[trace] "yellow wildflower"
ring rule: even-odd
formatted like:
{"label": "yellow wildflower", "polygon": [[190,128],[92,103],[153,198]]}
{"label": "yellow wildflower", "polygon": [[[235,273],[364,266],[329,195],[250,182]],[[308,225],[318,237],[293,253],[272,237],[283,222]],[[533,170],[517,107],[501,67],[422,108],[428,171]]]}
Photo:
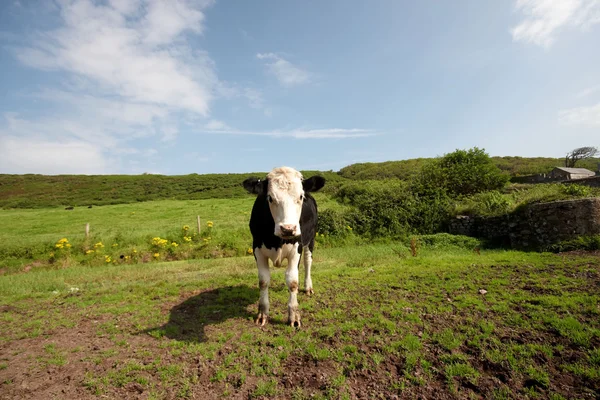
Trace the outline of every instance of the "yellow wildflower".
{"label": "yellow wildflower", "polygon": [[112,247],[117,247],[118,245],[119,244],[116,243],[112,244]]}
{"label": "yellow wildflower", "polygon": [[160,254],[158,253],[154,253],[153,256],[155,258],[159,258],[160,256]]}
{"label": "yellow wildflower", "polygon": [[184,225],[182,229],[186,231],[190,229],[189,225]]}
{"label": "yellow wildflower", "polygon": [[152,240],[152,245],[160,247],[164,247],[167,243],[168,242],[166,239],[162,239],[159,237],[154,237]]}
{"label": "yellow wildflower", "polygon": [[58,243],[54,246],[57,248],[61,249],[65,246],[61,243]]}
{"label": "yellow wildflower", "polygon": [[64,246],[67,248],[71,248],[73,246],[69,243],[68,243]]}
{"label": "yellow wildflower", "polygon": [[105,246],[101,243],[103,242],[99,242],[95,244],[94,247],[97,248],[102,248]]}
{"label": "yellow wildflower", "polygon": [[349,226],[347,226],[348,231],[349,230],[351,230],[353,229]]}
{"label": "yellow wildflower", "polygon": [[184,241],[189,242],[191,242],[192,239],[190,238],[192,237],[184,236]]}
{"label": "yellow wildflower", "polygon": [[179,246],[178,243],[174,242],[173,242],[170,244],[174,247],[178,247]]}
{"label": "yellow wildflower", "polygon": [[94,253],[94,250],[90,250],[92,249],[88,250],[84,253],[87,255]]}
{"label": "yellow wildflower", "polygon": [[110,256],[105,256],[105,261],[106,263],[110,263],[112,260]]}
{"label": "yellow wildflower", "polygon": [[249,254],[253,254],[253,249],[252,248],[248,248],[247,253]]}
{"label": "yellow wildflower", "polygon": [[138,250],[134,249],[132,251],[134,254],[138,252],[136,251]]}
{"label": "yellow wildflower", "polygon": [[208,221],[207,223],[207,227],[211,228],[213,227],[213,223],[212,221]]}

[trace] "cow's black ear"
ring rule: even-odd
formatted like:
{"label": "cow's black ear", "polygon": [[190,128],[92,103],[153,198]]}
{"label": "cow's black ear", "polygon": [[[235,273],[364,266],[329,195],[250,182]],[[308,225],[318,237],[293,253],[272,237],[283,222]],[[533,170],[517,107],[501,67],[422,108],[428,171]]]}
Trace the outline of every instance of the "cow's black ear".
{"label": "cow's black ear", "polygon": [[303,181],[303,188],[305,192],[315,192],[321,189],[325,184],[325,180],[323,177],[319,176],[313,176]]}
{"label": "cow's black ear", "polygon": [[253,194],[257,194],[257,195],[263,192],[265,187],[266,187],[267,181],[268,180],[263,180],[253,177],[247,179],[243,181],[243,186],[249,193]]}

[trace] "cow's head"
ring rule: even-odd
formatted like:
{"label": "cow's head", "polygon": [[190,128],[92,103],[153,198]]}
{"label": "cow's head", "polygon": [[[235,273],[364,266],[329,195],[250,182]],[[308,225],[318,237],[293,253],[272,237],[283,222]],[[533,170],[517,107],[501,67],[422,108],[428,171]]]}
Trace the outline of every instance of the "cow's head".
{"label": "cow's head", "polygon": [[268,203],[271,214],[275,223],[275,227],[274,234],[284,239],[301,236],[300,219],[305,193],[317,191],[323,187],[325,183],[325,179],[319,176],[314,176],[308,179],[303,179],[301,173],[292,168],[286,167],[274,168],[268,175],[266,179],[262,180],[257,178],[248,178],[243,183],[244,188],[250,193],[265,196]]}

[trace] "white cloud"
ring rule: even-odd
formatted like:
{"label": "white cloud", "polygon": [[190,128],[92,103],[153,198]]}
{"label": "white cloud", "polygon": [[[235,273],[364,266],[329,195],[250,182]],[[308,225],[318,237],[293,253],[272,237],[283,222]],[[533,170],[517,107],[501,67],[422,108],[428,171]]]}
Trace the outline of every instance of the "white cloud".
{"label": "white cloud", "polygon": [[259,53],[255,56],[261,60],[265,60],[268,71],[276,77],[280,84],[286,87],[292,87],[307,83],[310,81],[310,74],[306,71],[296,66],[287,60],[273,53]]}
{"label": "white cloud", "polygon": [[0,137],[0,170],[4,173],[11,173],[20,174],[25,173],[60,174],[103,174],[111,172],[110,165],[99,148],[91,144],[78,141],[69,141],[63,142],[49,141],[41,137],[21,138],[12,136]]}
{"label": "white cloud", "polygon": [[563,110],[559,112],[559,121],[564,124],[569,125],[583,125],[596,127],[600,127],[600,103],[592,106],[572,108],[572,109]]}
{"label": "white cloud", "polygon": [[[188,40],[190,34],[202,34],[204,27],[204,9],[212,4],[213,0],[109,0],[102,2],[87,0],[60,0],[53,4],[60,23],[53,29],[33,33],[28,37],[11,40],[18,46],[11,47],[17,59],[29,67],[50,71],[66,72],[69,81],[25,96],[45,102],[53,112],[27,118],[14,113],[4,115],[4,121],[0,120],[0,137],[20,138],[21,149],[30,148],[33,153],[38,151],[40,143],[47,144],[49,151],[95,148],[90,160],[104,156],[104,165],[115,165],[114,160],[108,162],[110,155],[135,156],[153,155],[156,150],[126,151],[133,148],[128,142],[143,137],[156,136],[161,142],[175,141],[181,125],[195,119],[207,117],[219,84],[213,63],[206,53],[193,48]],[[53,170],[56,160],[52,157],[37,157],[38,172]],[[22,167],[13,156],[3,160],[5,168],[7,159]],[[77,172],[78,167],[74,162],[73,171]]]}
{"label": "white cloud", "polygon": [[68,71],[84,77],[104,87],[112,93],[137,102],[150,103],[187,110],[203,115],[208,113],[213,87],[217,81],[212,62],[205,53],[192,51],[182,36],[186,31],[201,33],[203,16],[201,10],[207,2],[172,1],[167,7],[164,0],[129,1],[116,8],[81,0],[70,2],[63,2],[60,12],[63,24],[60,28],[39,34],[32,46],[17,49],[17,57],[24,63],[35,68]]}
{"label": "white cloud", "polygon": [[231,129],[227,124],[222,121],[216,120],[210,120],[204,127],[205,129],[210,131]]}
{"label": "white cloud", "polygon": [[282,130],[260,131],[248,131],[232,129],[222,130],[206,129],[201,131],[201,133],[212,134],[250,135],[257,136],[262,136],[278,138],[311,139],[342,139],[349,138],[368,137],[378,135],[379,133],[373,130],[363,129],[346,129],[335,128],[331,129],[304,129]]}
{"label": "white cloud", "polygon": [[515,5],[516,9],[524,15],[524,19],[516,26],[511,29],[511,33],[514,41],[522,41],[535,44],[543,47],[548,48],[554,43],[555,37],[560,30],[568,27],[581,29],[584,30],[595,24],[600,22],[600,0],[517,0]]}
{"label": "white cloud", "polygon": [[595,86],[584,89],[575,95],[576,98],[582,98],[587,97],[594,94],[598,92],[600,92],[600,85],[596,86]]}
{"label": "white cloud", "polygon": [[227,99],[237,99],[242,98],[248,101],[248,106],[254,109],[259,109],[266,110],[264,98],[262,92],[258,89],[250,87],[243,87],[234,83],[224,82],[220,82],[216,90],[217,94],[221,97]]}

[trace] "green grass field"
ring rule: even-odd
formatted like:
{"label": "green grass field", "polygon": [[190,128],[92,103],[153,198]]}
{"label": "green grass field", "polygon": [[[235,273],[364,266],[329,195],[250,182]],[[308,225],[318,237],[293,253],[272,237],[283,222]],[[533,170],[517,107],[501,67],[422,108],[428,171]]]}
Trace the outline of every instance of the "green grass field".
{"label": "green grass field", "polygon": [[[4,274],[0,276],[0,398],[293,398],[468,398],[507,399],[511,398],[592,399],[600,395],[600,259],[597,253],[556,254],[474,249],[470,240],[423,239],[414,257],[405,243],[345,245],[324,240],[316,248],[313,270],[314,296],[299,295],[303,326],[298,330],[285,325],[287,296],[283,268],[273,269],[271,291],[271,321],[263,330],[254,324],[259,292],[254,258],[245,253],[250,240],[247,224],[253,197],[227,200],[164,201],[82,209],[0,210],[0,238],[3,254],[14,253],[12,258],[2,258]],[[200,259],[166,262],[164,257],[133,262],[105,262],[103,258],[133,251],[152,254],[152,238],[158,236],[174,240],[182,237],[182,225],[194,227],[196,214],[213,223],[210,245],[198,239],[178,245],[177,252],[188,246]],[[68,257],[36,265],[26,251],[20,257],[19,248],[48,256],[62,236],[73,244]],[[104,247],[92,262],[86,261],[85,246],[102,240]],[[90,221],[94,237],[87,245],[83,238],[83,225]],[[340,206],[322,194],[318,200],[321,209]],[[211,245],[217,253],[201,252]]]}
{"label": "green grass field", "polygon": [[285,325],[287,295],[282,268],[274,270],[271,289],[271,323],[261,330],[254,323],[258,298],[256,271],[252,257],[127,265],[83,266],[0,276],[1,305],[0,390],[4,397],[123,398],[256,398],[261,397],[298,398],[415,397],[440,398],[596,398],[600,384],[600,326],[598,257],[493,251],[477,253],[457,248],[435,249],[421,248],[417,257],[395,252],[389,245],[322,249],[316,252],[313,276],[316,295],[300,297],[303,325],[299,331]]}
{"label": "green grass field", "polygon": [[[61,208],[24,210],[0,210],[0,269],[6,273],[20,272],[25,268],[61,267],[80,264],[100,265],[105,262],[105,256],[110,256],[113,262],[122,262],[120,255],[132,256],[135,248],[138,261],[144,258],[154,259],[153,254],[160,253],[158,261],[166,257],[170,260],[241,255],[246,254],[251,241],[248,223],[254,197],[248,195],[241,199],[169,200],[73,209],[68,211]],[[323,194],[316,194],[320,209],[339,208],[339,204]],[[68,253],[55,247],[56,243],[63,238],[68,239],[71,246]],[[167,238],[169,245],[161,247],[152,246],[153,237]],[[197,230],[197,215],[201,217],[201,235],[194,236]],[[85,240],[85,224],[90,223],[90,238]],[[185,224],[191,228],[186,235],[182,229]],[[99,250],[93,246],[100,242],[104,247]],[[190,243],[183,240],[185,235],[191,238]],[[212,229],[207,227],[207,222],[212,222]],[[177,248],[170,246],[174,242],[178,244]],[[95,251],[86,255],[88,249]],[[207,242],[202,238],[211,238]]]}

